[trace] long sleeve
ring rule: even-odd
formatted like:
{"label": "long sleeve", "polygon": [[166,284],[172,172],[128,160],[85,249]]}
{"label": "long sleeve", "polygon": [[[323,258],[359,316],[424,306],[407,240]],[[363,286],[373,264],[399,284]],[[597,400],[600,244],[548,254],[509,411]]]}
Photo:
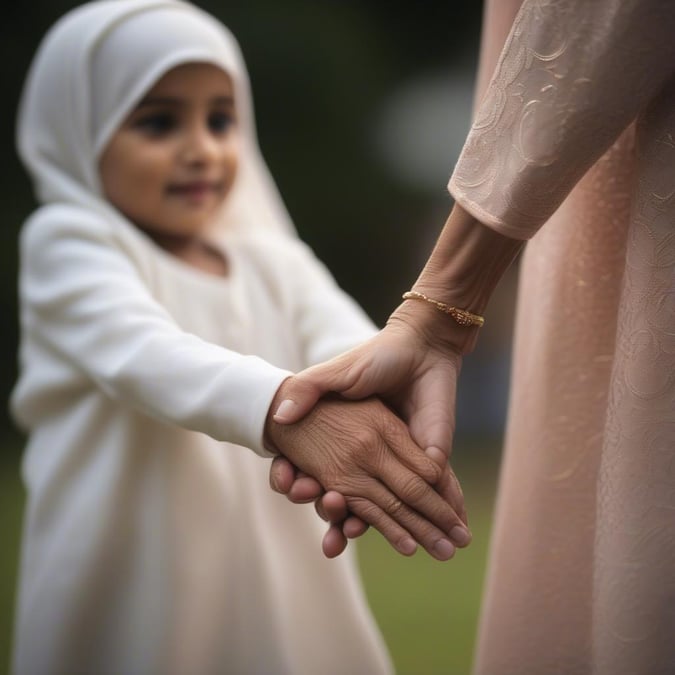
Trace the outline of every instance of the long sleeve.
{"label": "long sleeve", "polygon": [[[37,341],[41,351],[54,352],[84,378],[94,381],[108,396],[158,419],[208,434],[216,439],[244,445],[265,456],[269,455],[262,446],[262,430],[269,405],[278,386],[289,373],[253,356],[246,356],[209,343],[180,329],[164,308],[154,299],[129,256],[120,249],[105,224],[79,221],[72,215],[64,224],[56,225],[53,218],[30,223],[22,239],[20,292],[22,307],[22,326],[28,346]],[[23,376],[13,398],[13,410],[18,421],[29,428],[33,419],[43,413],[41,397],[26,394],[49,388],[50,369],[36,364]]]}
{"label": "long sleeve", "polygon": [[580,178],[620,135],[665,83],[675,66],[675,45],[671,35],[675,24],[675,4],[670,0],[525,0],[516,19],[449,184],[449,189],[455,200],[482,222],[507,236],[527,240],[550,217]]}

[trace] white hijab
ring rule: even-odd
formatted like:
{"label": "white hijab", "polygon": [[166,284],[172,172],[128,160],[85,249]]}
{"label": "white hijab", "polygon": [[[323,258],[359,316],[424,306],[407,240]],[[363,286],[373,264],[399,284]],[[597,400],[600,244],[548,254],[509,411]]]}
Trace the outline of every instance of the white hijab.
{"label": "white hijab", "polygon": [[292,224],[258,148],[248,75],[235,38],[222,24],[195,6],[180,0],[101,0],[80,6],[63,16],[45,36],[31,65],[19,107],[17,136],[19,154],[32,177],[38,201],[44,205],[71,205],[86,208],[107,218],[124,219],[103,197],[98,174],[99,157],[110,138],[143,95],[167,72],[178,65],[193,62],[209,63],[220,67],[232,77],[242,141],[238,175],[216,225],[248,231],[262,230],[295,233]]}

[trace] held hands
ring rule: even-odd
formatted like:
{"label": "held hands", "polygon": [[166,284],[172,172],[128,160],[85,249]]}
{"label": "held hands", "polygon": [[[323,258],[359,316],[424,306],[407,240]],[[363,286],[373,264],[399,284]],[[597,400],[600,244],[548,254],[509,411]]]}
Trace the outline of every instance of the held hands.
{"label": "held hands", "polygon": [[[459,485],[447,464],[453,438],[456,383],[461,363],[461,355],[454,346],[455,342],[449,330],[452,326],[440,312],[419,303],[406,303],[398,308],[382,331],[364,344],[332,360],[309,369],[286,381],[283,392],[276,400],[284,400],[273,419],[278,423],[291,424],[302,418],[325,392],[335,392],[346,398],[357,399],[377,395],[392,407],[407,425],[412,440],[443,468],[446,476],[444,485],[436,484],[438,491],[449,499],[460,519],[466,524],[466,515]],[[319,513],[332,524],[324,540],[324,553],[330,557],[337,555],[347,546],[345,536],[352,537],[361,535],[367,528],[358,518],[350,517],[340,526],[347,515],[347,506],[338,493],[328,492],[317,504]],[[302,474],[296,474],[292,465],[283,458],[276,458],[269,475],[272,488],[286,494],[295,502],[309,501],[321,494],[321,488],[332,489],[319,479],[320,485]],[[466,527],[458,527],[450,536],[455,546],[466,546],[471,539]],[[317,474],[300,467],[306,473],[318,478]],[[339,438],[344,439],[344,431],[338,430]]]}
{"label": "held hands", "polygon": [[[397,551],[405,555],[415,553],[417,541],[435,558],[447,561],[454,553],[455,547],[450,541],[459,529],[466,530],[458,513],[463,514],[463,498],[447,465],[443,468],[429,458],[411,439],[406,426],[380,401],[375,399],[353,402],[329,398],[321,401],[296,425],[282,425],[269,418],[266,425],[267,440],[305,474],[315,477],[325,489],[336,491],[342,495],[350,512],[382,533]],[[272,405],[271,412],[293,391],[295,378],[290,378],[282,384]],[[329,515],[335,506],[327,495],[324,508]],[[330,537],[324,543],[324,550],[329,556],[332,552]],[[342,509],[342,503],[337,503],[337,513]]]}
{"label": "held hands", "polygon": [[[462,355],[471,351],[476,340],[478,329],[449,318],[443,307],[456,307],[480,313],[484,310],[495,286],[524,245],[523,241],[507,237],[486,226],[456,203],[424,268],[414,286],[415,295],[426,301],[411,300],[399,306],[384,329],[371,340],[333,360],[302,372],[289,382],[286,398],[273,417],[277,423],[291,424],[302,418],[325,392],[335,392],[346,398],[357,399],[377,395],[394,410],[407,425],[413,441],[440,463],[447,464],[454,432],[455,391]],[[323,544],[327,555],[338,555],[347,544],[344,535],[353,536],[363,532],[363,524],[348,518],[341,531],[336,525],[347,515],[346,506],[337,493],[324,495],[320,511],[333,523]],[[288,495],[292,501],[321,494],[321,486],[306,476],[294,482],[294,467],[281,457],[275,461],[270,474],[272,487]],[[459,546],[469,544],[469,531],[458,530],[454,541]],[[466,523],[465,515],[462,509],[459,514]]]}

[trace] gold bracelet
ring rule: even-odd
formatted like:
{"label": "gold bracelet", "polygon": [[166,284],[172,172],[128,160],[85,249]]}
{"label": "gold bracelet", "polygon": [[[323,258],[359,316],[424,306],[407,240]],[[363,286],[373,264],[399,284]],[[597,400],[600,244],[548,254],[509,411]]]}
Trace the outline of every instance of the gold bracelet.
{"label": "gold bracelet", "polygon": [[473,313],[467,310],[450,306],[442,302],[433,299],[421,293],[414,291],[406,291],[402,297],[404,300],[411,299],[422,300],[431,303],[439,310],[449,315],[459,324],[463,326],[475,326],[482,327],[485,321],[484,317]]}

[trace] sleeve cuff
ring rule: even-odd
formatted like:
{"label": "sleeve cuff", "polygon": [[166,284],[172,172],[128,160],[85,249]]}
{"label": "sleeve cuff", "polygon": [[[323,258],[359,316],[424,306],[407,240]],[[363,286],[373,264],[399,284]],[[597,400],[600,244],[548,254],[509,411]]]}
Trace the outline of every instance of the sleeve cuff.
{"label": "sleeve cuff", "polygon": [[237,380],[236,396],[224,404],[230,409],[223,411],[223,420],[222,439],[247,447],[263,458],[273,457],[275,454],[265,448],[263,441],[264,428],[270,405],[281,383],[294,373],[287,370],[275,367],[257,356],[243,356],[238,361],[230,366],[228,376],[233,381]]}

